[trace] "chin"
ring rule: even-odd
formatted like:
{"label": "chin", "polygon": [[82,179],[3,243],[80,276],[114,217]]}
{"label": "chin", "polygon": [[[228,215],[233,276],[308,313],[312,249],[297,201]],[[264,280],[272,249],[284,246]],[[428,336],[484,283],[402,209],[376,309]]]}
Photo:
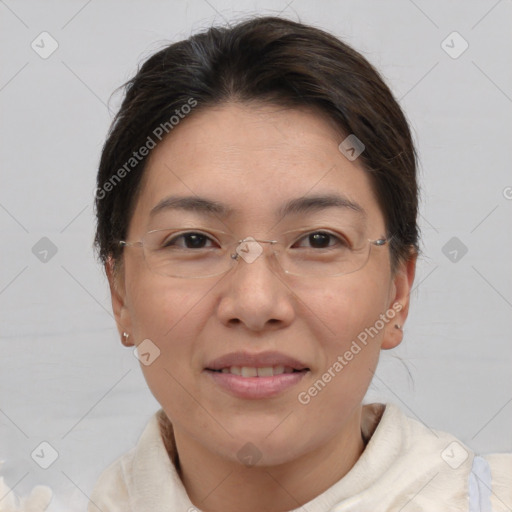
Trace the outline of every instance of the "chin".
{"label": "chin", "polygon": [[289,435],[287,444],[281,441],[278,443],[272,443],[267,440],[257,441],[238,437],[230,442],[230,445],[225,450],[221,448],[220,455],[232,461],[248,468],[278,466],[290,462],[301,454],[295,454],[294,449],[297,445],[296,441]]}

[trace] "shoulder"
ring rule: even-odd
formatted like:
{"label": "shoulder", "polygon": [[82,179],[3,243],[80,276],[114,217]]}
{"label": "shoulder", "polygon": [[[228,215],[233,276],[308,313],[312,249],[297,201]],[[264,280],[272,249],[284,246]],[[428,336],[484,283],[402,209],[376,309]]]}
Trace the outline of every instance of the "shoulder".
{"label": "shoulder", "polygon": [[120,457],[107,467],[101,474],[94,487],[90,497],[87,512],[129,512],[131,509],[130,505],[129,486],[128,481],[132,472],[130,469],[133,464],[135,449],[134,447],[128,452]]}
{"label": "shoulder", "polygon": [[158,451],[160,452],[159,456],[165,460],[165,455],[161,454],[163,445],[158,424],[158,412],[147,423],[136,446],[131,449],[113,462],[102,472],[95,485],[91,494],[87,512],[128,512],[133,510],[133,497],[134,491],[140,483],[135,481],[135,476],[140,470],[142,465]]}
{"label": "shoulder", "polygon": [[[431,428],[418,417],[409,416],[394,404],[386,404],[384,412],[374,405],[367,409],[370,425],[373,416],[381,414],[381,418],[368,443],[368,459],[373,468],[378,467],[381,473],[373,486],[382,497],[386,489],[394,488],[399,496],[395,496],[403,507],[409,500],[413,500],[417,510],[426,511],[435,510],[442,503],[445,511],[456,511],[465,510],[476,512],[491,510],[498,511],[512,510],[512,454],[496,454],[483,457],[475,454],[471,448],[449,433]],[[385,509],[394,510],[392,506]]]}

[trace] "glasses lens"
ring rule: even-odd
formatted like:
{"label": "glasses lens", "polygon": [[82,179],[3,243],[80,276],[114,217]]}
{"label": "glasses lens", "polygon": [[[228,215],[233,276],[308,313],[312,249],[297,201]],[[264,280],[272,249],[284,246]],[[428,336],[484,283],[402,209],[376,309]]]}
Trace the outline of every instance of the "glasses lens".
{"label": "glasses lens", "polygon": [[[238,259],[250,264],[264,256],[265,243],[260,243],[249,236],[242,244],[228,234],[178,229],[152,230],[146,234],[143,241],[145,259],[149,268],[155,273],[167,276],[189,278],[201,278],[220,275],[230,270]],[[352,273],[362,268],[368,262],[371,243],[359,243],[357,248],[330,233],[315,232],[304,235],[301,241],[307,241],[306,245],[289,243],[279,244],[272,244],[270,249],[274,254],[280,267],[286,274],[309,277],[325,277]]]}
{"label": "glasses lens", "polygon": [[221,241],[213,234],[200,231],[188,231],[181,229],[168,229],[164,230],[149,231],[143,239],[144,253],[148,267],[157,274],[175,277],[198,278],[219,275],[229,270],[234,263],[234,259],[227,257],[227,247],[233,243],[225,238]]}
{"label": "glasses lens", "polygon": [[276,256],[284,272],[288,274],[307,277],[324,277],[348,274],[356,271],[360,269],[365,265],[369,258],[370,244],[365,244],[362,248],[354,249],[346,245],[334,246],[323,249],[308,248],[294,249],[290,249],[287,251],[278,252]]}

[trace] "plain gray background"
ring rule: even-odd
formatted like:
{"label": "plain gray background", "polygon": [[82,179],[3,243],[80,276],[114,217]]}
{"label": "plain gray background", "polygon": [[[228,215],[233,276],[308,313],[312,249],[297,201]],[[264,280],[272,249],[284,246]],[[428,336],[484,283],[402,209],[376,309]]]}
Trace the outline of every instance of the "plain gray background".
{"label": "plain gray background", "polygon": [[[169,42],[180,40],[203,28],[254,13],[280,15],[328,30],[361,51],[386,79],[410,121],[420,156],[422,256],[418,264],[417,278],[403,344],[393,352],[385,352],[366,401],[391,401],[430,427],[451,432],[478,453],[512,451],[512,271],[512,193],[511,152],[512,130],[511,1],[305,1],[194,0],[184,1],[0,1],[0,44],[3,50],[0,71],[1,186],[0,191],[1,254],[0,277],[0,459],[5,460],[0,475],[22,496],[38,483],[51,486],[55,494],[50,510],[84,510],[89,492],[103,468],[134,445],[148,419],[160,406],[150,394],[132,350],[122,347],[113,321],[107,282],[92,250],[95,177],[102,144],[121,95],[114,95],[107,109],[110,94],[135,73],[138,63]],[[58,459],[47,469],[40,468],[30,455],[45,440],[58,452]],[[51,40],[41,32],[48,32],[59,47],[44,60],[31,46],[34,40],[39,52],[51,50]],[[56,248],[40,260],[47,237]]]}

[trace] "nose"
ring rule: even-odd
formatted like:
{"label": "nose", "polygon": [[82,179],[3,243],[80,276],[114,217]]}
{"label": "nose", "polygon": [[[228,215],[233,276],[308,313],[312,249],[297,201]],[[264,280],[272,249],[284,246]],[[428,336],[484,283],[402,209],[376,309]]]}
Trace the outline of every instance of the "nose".
{"label": "nose", "polygon": [[284,281],[282,272],[272,252],[272,240],[257,240],[251,237],[246,237],[236,248],[231,257],[237,261],[225,279],[217,312],[221,321],[226,325],[243,324],[250,330],[259,331],[267,329],[271,326],[275,329],[284,327],[292,322],[294,315],[293,293]]}

